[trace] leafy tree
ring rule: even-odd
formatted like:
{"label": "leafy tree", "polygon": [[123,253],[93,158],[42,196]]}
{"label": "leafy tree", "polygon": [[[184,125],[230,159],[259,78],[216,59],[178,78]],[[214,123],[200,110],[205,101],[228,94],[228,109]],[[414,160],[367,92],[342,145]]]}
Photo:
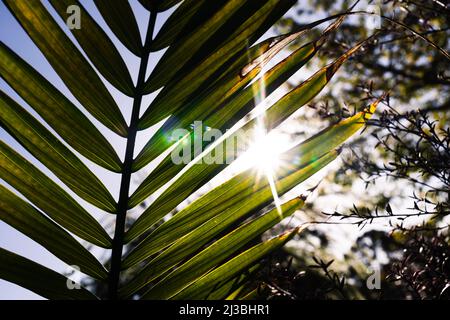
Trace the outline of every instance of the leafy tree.
{"label": "leafy tree", "polygon": [[[255,282],[275,283],[265,297],[344,299],[337,289],[344,290],[347,298],[386,299],[448,299],[448,264],[449,164],[449,77],[449,6],[437,1],[373,1],[372,5],[378,5],[385,19],[363,54],[354,55],[337,76],[340,86],[326,88],[320,98],[307,105],[312,110],[297,117],[299,124],[307,118],[310,128],[322,125],[324,121],[336,121],[367,98],[378,96],[386,90],[390,94],[383,102],[384,107],[378,118],[371,119],[365,133],[347,145],[348,151],[341,167],[327,175],[316,190],[317,198],[304,207],[302,215],[298,215],[299,220],[315,224],[303,233],[300,241],[307,244],[290,249],[287,256],[282,256],[270,263],[266,268],[279,270],[278,274],[265,272]],[[356,39],[367,36],[371,31],[366,22],[369,12],[362,12],[353,19],[346,20],[331,41],[323,45],[323,59],[340,52]],[[313,14],[329,15],[349,7],[349,2],[310,1],[308,5],[299,5],[296,13],[281,20],[277,30],[284,32],[297,28]],[[361,228],[360,234],[352,248],[340,258],[330,244],[336,243],[335,237],[346,224]],[[376,266],[381,271],[381,290],[367,290],[366,281],[371,266]],[[340,209],[324,212],[320,203],[329,203],[330,190],[340,195]],[[362,1],[353,11],[367,11]],[[336,275],[334,280],[328,279],[326,270]],[[294,78],[290,85],[297,85]],[[314,125],[313,116],[318,120]]]}

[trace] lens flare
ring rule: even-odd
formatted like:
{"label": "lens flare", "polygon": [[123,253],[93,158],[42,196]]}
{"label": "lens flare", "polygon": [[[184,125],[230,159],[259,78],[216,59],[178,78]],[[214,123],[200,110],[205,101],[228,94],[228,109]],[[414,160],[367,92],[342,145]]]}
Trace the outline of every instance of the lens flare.
{"label": "lens flare", "polygon": [[257,184],[262,175],[266,178],[269,184],[274,201],[274,203],[280,215],[282,214],[281,207],[281,202],[276,187],[276,170],[280,164],[280,160],[279,156],[290,142],[287,136],[275,133],[268,134],[266,126],[265,112],[267,108],[266,103],[267,103],[264,79],[264,73],[262,76],[253,84],[255,104],[257,106],[254,111],[256,114],[256,126],[252,143],[248,151],[248,159],[257,169]]}

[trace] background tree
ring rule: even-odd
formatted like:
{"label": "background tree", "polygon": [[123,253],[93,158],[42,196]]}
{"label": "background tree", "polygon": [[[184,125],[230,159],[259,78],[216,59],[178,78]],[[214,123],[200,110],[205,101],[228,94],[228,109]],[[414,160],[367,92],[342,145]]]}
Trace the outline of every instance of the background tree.
{"label": "background tree", "polygon": [[[286,255],[268,266],[280,272],[266,272],[260,281],[274,284],[271,292],[265,291],[266,297],[301,298],[334,298],[431,299],[448,298],[449,276],[449,177],[450,173],[449,124],[450,109],[449,100],[449,59],[433,46],[448,52],[450,48],[449,38],[450,8],[441,1],[414,1],[387,1],[367,3],[360,2],[354,11],[367,10],[369,4],[378,6],[381,13],[390,19],[384,19],[377,34],[363,52],[354,56],[339,75],[339,85],[329,89],[310,105],[310,111],[298,115],[299,122],[316,118],[318,123],[308,122],[312,128],[321,121],[333,123],[362,103],[362,97],[370,98],[389,91],[389,96],[383,101],[384,109],[380,116],[371,120],[365,134],[348,144],[342,167],[326,176],[316,190],[317,198],[298,217],[300,221],[314,223],[317,227],[309,228],[299,240],[307,245],[293,247]],[[307,21],[313,15],[327,15],[349,8],[349,1],[309,1],[307,5],[299,2],[297,12],[278,23],[278,30],[285,32]],[[369,14],[360,14],[346,19],[341,32],[333,35],[333,40],[325,45],[323,59],[327,59],[328,55],[337,55],[355,39],[372,32],[367,22]],[[361,230],[351,249],[336,249],[335,241],[342,241],[342,228],[353,224],[346,234],[351,236],[357,227]],[[379,269],[382,276],[381,290],[367,290],[366,279],[374,269]],[[340,198],[335,212],[324,212],[321,203],[330,203],[330,189],[335,194],[353,196]],[[418,34],[425,36],[430,42],[423,41]],[[307,292],[301,290],[306,286]],[[301,135],[305,132],[294,132]]]}
{"label": "background tree", "polygon": [[[135,11],[128,1],[111,2],[104,0],[86,2],[88,9],[79,1],[75,2],[82,19],[80,30],[65,24],[72,0],[28,1],[4,0],[5,6],[17,21],[14,27],[23,29],[34,43],[62,84],[58,87],[22,57],[24,50],[14,50],[0,41],[0,74],[4,81],[0,94],[2,137],[0,144],[0,219],[43,247],[66,264],[73,265],[106,290],[70,289],[66,277],[34,261],[5,249],[0,249],[0,277],[51,299],[124,299],[136,297],[144,299],[199,299],[240,298],[234,287],[245,282],[263,257],[283,245],[304,228],[295,227],[263,241],[258,237],[304,205],[307,196],[297,194],[291,198],[279,198],[339,157],[341,144],[362,128],[374,113],[380,100],[375,98],[353,115],[286,148],[281,155],[288,163],[278,169],[275,191],[271,170],[257,164],[272,156],[272,149],[255,155],[250,168],[221,179],[220,184],[194,200],[196,193],[224,171],[237,155],[233,152],[224,152],[224,139],[215,142],[200,138],[191,122],[202,121],[201,129],[226,131],[233,128],[258,133],[249,139],[252,144],[266,140],[266,133],[280,126],[300,108],[320,93],[340,67],[367,42],[362,38],[332,63],[319,68],[310,78],[268,104],[266,93],[274,91],[316,54],[330,34],[338,30],[344,16],[340,15],[318,21],[278,37],[263,37],[273,24],[291,8],[295,1],[261,0],[183,0],[143,0],[133,3]],[[325,30],[264,72],[268,62],[290,43],[303,37],[316,26],[327,26]],[[188,158],[187,162],[175,163],[170,148],[195,146],[194,140],[199,138],[205,152]],[[151,167],[135,190],[130,188],[135,173]],[[98,178],[98,172],[119,178],[117,189],[113,190],[111,180]],[[156,29],[157,16],[172,8],[161,28]],[[146,12],[142,37],[135,13]],[[175,129],[185,129],[181,142],[169,138]],[[103,260],[94,255],[92,248],[105,251],[109,258]],[[112,221],[112,230],[101,223],[108,215]],[[137,61],[137,68],[129,68],[128,60]],[[259,105],[266,107],[261,114],[253,110]],[[139,211],[137,217],[128,218],[132,209]],[[146,137],[140,133],[147,129],[154,134]],[[144,141],[142,149],[137,148],[138,140]],[[191,199],[190,205],[177,207]]]}

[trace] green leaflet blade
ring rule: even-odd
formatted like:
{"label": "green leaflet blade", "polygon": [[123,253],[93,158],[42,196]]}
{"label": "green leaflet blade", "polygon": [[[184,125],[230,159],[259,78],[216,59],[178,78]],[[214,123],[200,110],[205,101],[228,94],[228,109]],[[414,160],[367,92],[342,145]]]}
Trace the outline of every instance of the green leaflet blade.
{"label": "green leaflet blade", "polygon": [[[272,203],[273,199],[272,189],[268,181],[257,183],[257,178],[252,170],[247,170],[222,184],[196,200],[160,226],[136,246],[123,261],[122,267],[127,268],[161,250],[178,240],[187,244],[180,254],[188,254],[189,248],[195,249],[197,244],[202,244],[203,239],[208,238],[213,230],[218,229],[223,230],[231,223],[241,218],[250,212],[259,210]],[[288,160],[294,164],[286,167],[280,175],[276,183],[277,194],[282,195],[320,170],[336,158],[338,154],[336,151],[331,151],[310,164],[296,161],[296,156]],[[163,267],[165,262],[169,263],[173,257],[172,252],[178,247],[172,247],[161,256],[171,256],[163,263],[152,271],[159,270],[159,267]],[[186,234],[191,233],[182,240],[178,239]],[[221,221],[221,225],[216,225],[217,221]]]}
{"label": "green leaflet blade", "polygon": [[[256,66],[243,77],[233,69],[230,75],[210,88],[203,94],[189,102],[186,107],[175,112],[152,137],[137,156],[133,164],[133,170],[136,171],[142,168],[175,143],[176,139],[171,139],[171,133],[175,130],[181,128],[192,132],[190,125],[195,121],[203,121],[207,126],[221,130],[232,125],[255,107],[255,95],[259,95],[261,88],[257,84],[261,82],[265,84],[265,91],[268,96],[308,61],[312,58],[319,49],[324,40],[321,36],[319,40],[307,44],[296,51],[272,68],[262,76],[261,80],[249,86],[244,88],[259,72],[263,64]],[[270,39],[252,49],[244,55],[255,58],[264,56],[274,39]],[[142,188],[153,180],[152,186],[156,186],[157,179],[149,176],[148,180],[142,184]],[[135,199],[133,205],[145,199],[149,194],[145,194],[144,198]],[[244,68],[243,63],[239,69]],[[193,137],[185,137],[188,139]]]}
{"label": "green leaflet blade", "polygon": [[152,42],[151,46],[151,50],[156,51],[160,50],[183,38],[190,32],[202,24],[223,5],[224,0],[217,1],[199,0],[184,0],[178,8],[174,12],[164,23],[160,30]]}
{"label": "green leaflet blade", "polygon": [[[181,266],[177,268],[157,284],[154,290],[158,287],[165,287],[164,291],[173,293],[180,290],[217,265],[229,258],[250,242],[251,240],[256,238],[282,220],[291,215],[304,204],[304,200],[299,197],[288,202],[281,206],[281,212],[276,208],[249,222],[239,227],[210,245]],[[173,261],[182,261],[185,256],[183,251],[176,255],[176,250],[172,250],[173,247],[177,247],[177,243],[167,251],[171,252],[167,255],[164,253],[153,260],[128,284],[124,288],[124,292],[127,297],[137,290],[143,287],[158,276],[171,268]],[[206,223],[198,232],[214,233],[217,237],[221,231],[211,229],[211,224]],[[222,223],[217,219],[217,225]]]}
{"label": "green leaflet blade", "polygon": [[110,248],[111,244],[111,240],[107,233],[95,219],[88,213],[68,194],[60,187],[43,173],[13,150],[2,141],[0,141],[0,178],[5,181],[17,190],[59,224],[69,231],[90,242],[101,247]]}
{"label": "green leaflet blade", "polygon": [[[150,93],[158,89],[167,84],[170,79],[193,57],[195,53],[199,51],[203,44],[219,30],[245,3],[238,0],[231,0],[226,2],[222,8],[207,20],[204,24],[193,31],[188,36],[172,45],[164,54],[155,67],[146,83],[144,90],[145,93]],[[218,40],[223,41],[228,37],[223,33]],[[210,52],[216,48],[204,48]]]}
{"label": "green leaflet blade", "polygon": [[107,127],[116,133],[125,137],[127,133],[127,125],[116,103],[97,74],[84,57],[61,29],[40,0],[21,1],[9,0],[4,0],[7,6],[31,38],[41,51],[72,93],[83,106],[88,111],[98,120]]}
{"label": "green leaflet blade", "polygon": [[[168,73],[163,74],[165,81],[169,81],[168,83],[162,82],[165,86],[152,103],[142,117],[139,126],[140,129],[144,129],[152,125],[165,118],[182,106],[185,103],[201,93],[201,89],[207,85],[222,74],[222,69],[227,66],[226,62],[240,52],[245,52],[245,49],[255,41],[256,35],[266,32],[266,21],[272,22],[289,9],[292,4],[290,0],[281,2],[270,0],[249,19],[242,24],[224,45],[206,57],[201,59],[200,63],[189,63],[184,72],[177,73],[176,76],[170,79]],[[145,92],[150,92],[157,89],[161,86],[159,85],[152,89]],[[220,32],[227,34],[228,31]],[[162,78],[154,78],[159,80]]]}
{"label": "green leaflet blade", "polygon": [[297,228],[296,229],[257,245],[245,251],[197,280],[185,289],[174,296],[171,292],[165,292],[163,288],[160,290],[156,290],[150,289],[141,299],[196,299],[203,299],[207,297],[210,292],[214,290],[214,288],[234,277],[254,264],[267,255],[282,247],[286,243],[294,237],[301,230]]}
{"label": "green leaflet blade", "polygon": [[63,182],[80,197],[103,210],[110,212],[115,212],[116,208],[116,204],[112,196],[99,179],[87,168],[85,164],[36,119],[23,108],[9,97],[4,92],[0,91],[0,125],[18,141],[35,157],[56,175]]}
{"label": "green leaflet blade", "polygon": [[[202,120],[207,126],[221,130],[231,127],[246,114],[255,107],[255,96],[260,96],[262,89],[267,97],[300,68],[313,57],[327,39],[329,35],[341,25],[344,17],[340,17],[326,29],[318,39],[301,47],[264,74],[259,81],[243,89],[259,72],[264,65],[282,48],[314,27],[333,18],[329,17],[308,25],[293,33],[267,39],[261,43],[252,47],[243,54],[229,67],[225,76],[215,82],[202,94],[195,97],[182,108],[176,111],[151,138],[136,158],[133,165],[133,170],[136,171],[142,168],[176,142],[171,137],[171,131],[181,128],[191,131],[190,125],[195,121]],[[264,89],[258,84],[264,83]],[[150,182],[156,179],[149,177]]]}
{"label": "green leaflet blade", "polygon": [[255,264],[247,270],[245,270],[240,274],[224,283],[222,283],[215,287],[213,291],[211,291],[208,295],[204,297],[207,300],[223,300],[225,299],[236,290],[240,288],[248,282],[255,273],[261,269],[262,265],[260,264]]}
{"label": "green leaflet blade", "polygon": [[73,282],[62,275],[54,271],[32,261],[4,249],[0,247],[0,278],[13,283],[30,290],[43,297],[48,299],[59,300],[96,300],[97,298],[83,287],[75,290],[70,290],[67,286],[68,281]]}
{"label": "green leaflet blade", "polygon": [[147,10],[151,11],[155,10],[159,12],[161,12],[169,9],[177,4],[183,0],[139,0],[139,1]]}
{"label": "green leaflet blade", "polygon": [[33,68],[13,52],[2,42],[0,42],[0,75],[66,142],[88,159],[109,170],[116,172],[121,172],[121,162],[112,146],[87,117],[58,90]]}
{"label": "green leaflet blade", "polygon": [[77,265],[80,269],[80,271],[97,279],[106,279],[107,272],[96,258],[68,233],[29,204],[1,185],[0,186],[0,219],[43,246],[57,257],[69,265]]}
{"label": "green leaflet blade", "polygon": [[71,28],[70,30],[81,46],[84,51],[97,69],[112,85],[125,94],[129,96],[134,96],[134,85],[126,65],[116,48],[108,36],[84,8],[79,1],[65,0],[51,0],[50,2],[64,21],[66,21],[68,17],[67,9],[73,5],[80,7],[80,15],[82,23],[81,29]]}
{"label": "green leaflet blade", "polygon": [[[203,186],[205,182],[209,180],[224,169],[235,157],[234,153],[230,155],[229,152],[224,152],[225,142],[222,142],[207,154],[199,159],[171,185],[162,194],[155,202],[151,204],[137,220],[127,233],[126,240],[129,241],[149,228],[156,222],[163,217],[196,190]],[[331,64],[317,72],[307,80],[294,89],[279,100],[270,108],[266,111],[266,115],[264,119],[266,123],[265,130],[271,130],[293,114],[296,110],[316,96],[329,81],[335,72],[349,56],[359,48],[361,44],[359,44]],[[228,158],[224,159],[217,164],[204,161],[212,157],[212,152],[217,152],[220,154],[227,154]],[[254,118],[239,128],[244,132],[255,129],[258,123],[258,119]],[[170,154],[163,163],[171,168],[177,168],[172,162]],[[173,178],[168,170],[164,170],[159,174],[164,175],[162,179]],[[183,165],[178,165],[178,170],[182,169]],[[330,146],[329,150],[338,146]],[[365,121],[360,121],[361,127]],[[183,149],[183,144],[179,146]],[[132,197],[131,203],[134,203]]]}
{"label": "green leaflet blade", "polygon": [[142,55],[143,51],[142,39],[141,38],[137,22],[130,5],[128,1],[115,1],[113,6],[110,0],[94,0],[95,5],[110,28],[120,41],[125,46],[134,54],[139,57]]}

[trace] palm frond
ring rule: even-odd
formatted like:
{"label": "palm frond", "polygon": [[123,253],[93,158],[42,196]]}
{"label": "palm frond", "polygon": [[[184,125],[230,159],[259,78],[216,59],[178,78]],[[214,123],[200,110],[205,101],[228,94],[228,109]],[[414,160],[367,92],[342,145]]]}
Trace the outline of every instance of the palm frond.
{"label": "palm frond", "polygon": [[[167,153],[193,138],[195,131],[190,124],[201,120],[204,126],[221,130],[250,130],[261,124],[261,116],[250,117],[257,106],[317,54],[329,37],[342,23],[345,15],[337,15],[313,23],[287,34],[258,41],[294,4],[295,0],[218,0],[141,0],[139,9],[150,11],[147,31],[143,42],[133,9],[127,1],[119,1],[112,6],[107,0],[94,0],[95,6],[110,30],[104,30],[101,23],[78,1],[49,0],[57,16],[39,0],[4,0],[6,5],[77,101],[70,100],[42,74],[1,41],[0,46],[0,75],[10,87],[27,105],[23,106],[4,92],[0,91],[0,123],[4,131],[19,143],[34,159],[29,159],[4,141],[0,141],[0,219],[39,244],[67,264],[80,266],[81,272],[108,286],[108,297],[96,297],[87,289],[69,290],[65,276],[4,249],[0,249],[0,277],[51,299],[129,298],[136,295],[146,299],[220,299],[237,297],[249,274],[257,270],[261,259],[282,246],[300,231],[300,226],[266,241],[259,241],[262,234],[304,206],[306,197],[298,197],[270,209],[274,201],[273,186],[268,179],[260,182],[251,168],[226,180],[173,215],[172,211],[226,168],[233,161],[225,154],[219,164],[203,161],[215,152],[210,141],[202,142],[205,153],[184,164],[175,164]],[[339,146],[364,126],[377,105],[377,100],[369,108],[332,126],[295,145],[281,155],[289,164],[277,172],[276,189],[280,197],[339,157]],[[330,81],[333,75],[365,42],[360,42],[343,55],[288,92],[264,111],[263,124],[267,131],[278,128],[300,108],[315,98]],[[83,25],[81,29],[62,29],[56,20],[66,20],[69,5],[79,5]],[[103,80],[134,101],[128,123]],[[96,166],[121,176],[118,200],[114,198],[107,182],[97,178]],[[84,201],[115,220],[113,239],[86,207]],[[159,195],[126,231],[127,211],[142,204],[160,190]],[[140,60],[138,75],[130,74],[127,62],[116,47],[117,40]],[[132,175],[160,157],[162,158],[131,195],[130,188]],[[140,151],[135,150],[138,132],[166,119]],[[100,262],[75,236],[95,246],[112,250],[110,259]],[[111,130],[119,139],[127,139],[123,159],[101,131],[105,129]],[[299,42],[298,49],[262,73],[276,55],[295,42]],[[158,13],[176,7],[155,36],[154,31]],[[308,36],[313,28],[335,19],[321,35],[311,40]],[[154,51],[166,49],[147,78],[147,69]],[[167,136],[176,129],[184,129],[188,133],[179,141],[168,140]],[[141,110],[142,99],[151,92],[156,96],[146,110]],[[134,277],[121,280],[121,272],[136,269]],[[135,247],[124,255],[124,247],[133,240]],[[77,45],[71,41],[68,32],[76,39]],[[225,147],[223,140],[216,143],[221,148]],[[37,113],[43,122],[32,114],[31,110]]]}

